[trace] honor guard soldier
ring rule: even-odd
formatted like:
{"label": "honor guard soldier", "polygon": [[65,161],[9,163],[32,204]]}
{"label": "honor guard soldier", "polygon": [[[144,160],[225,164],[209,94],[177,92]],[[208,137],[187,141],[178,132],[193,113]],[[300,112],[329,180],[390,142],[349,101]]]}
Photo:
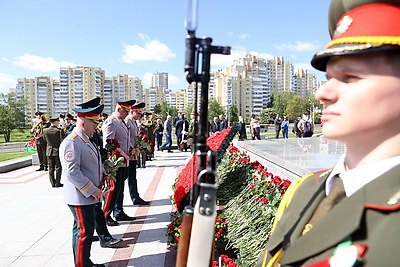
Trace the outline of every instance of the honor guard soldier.
{"label": "honor guard soldier", "polygon": [[46,147],[47,145],[45,140],[43,136],[43,130],[51,125],[47,121],[46,115],[39,111],[34,114],[36,115],[38,120],[37,122],[33,124],[33,126],[30,131],[33,135],[35,139],[36,147],[38,155],[40,167],[35,171],[48,171],[48,165],[46,153]]}
{"label": "honor guard soldier", "polygon": [[[129,188],[130,196],[134,205],[147,205],[151,203],[142,199],[139,195],[137,183],[137,174],[136,170],[137,162],[136,154],[132,154],[131,157],[128,169],[128,184]],[[130,114],[126,117],[125,121],[129,129],[130,134],[131,148],[132,153],[134,153],[135,139],[138,134],[139,134],[140,130],[137,124],[137,121],[140,121],[142,116],[142,111],[145,106],[145,103],[137,103],[130,108]]]}
{"label": "honor guard soldier", "polygon": [[46,149],[46,153],[49,171],[49,177],[52,187],[61,187],[63,186],[60,181],[61,179],[61,175],[62,171],[61,164],[59,156],[59,148],[65,136],[63,129],[59,128],[59,116],[54,116],[49,119],[51,126],[43,130],[44,138],[47,144]]}
{"label": "honor guard soldier", "polygon": [[346,145],[347,151],[339,160],[332,170],[318,172],[293,181],[281,202],[266,249],[257,266],[395,266],[399,266],[400,229],[400,127],[397,123],[400,119],[400,0],[332,0],[329,12],[329,26],[332,39],[324,51],[315,54],[311,62],[313,67],[326,73],[328,81],[316,91],[315,98],[323,102],[322,120],[324,124],[323,133],[326,138],[340,141]]}
{"label": "honor guard soldier", "polygon": [[[102,129],[104,146],[107,144],[106,139],[116,139],[119,143],[120,146],[118,150],[126,159],[129,163],[129,152],[130,146],[129,130],[124,120],[128,114],[132,105],[137,101],[133,100],[127,100],[127,101],[115,99],[117,103],[114,111],[103,124]],[[117,172],[115,186],[110,203],[110,208],[106,215],[106,219],[107,225],[112,226],[118,225],[118,221],[129,221],[134,220],[137,218],[128,216],[123,210],[124,186],[124,182],[128,176],[128,167],[120,167]],[[116,221],[112,219],[111,214],[112,212]]]}
{"label": "honor guard soldier", "polygon": [[86,267],[99,266],[105,266],[102,264],[94,264],[90,258],[90,252],[95,226],[95,206],[99,203],[102,192],[99,187],[102,179],[103,169],[99,150],[89,139],[93,134],[99,122],[99,115],[105,106],[101,105],[97,107],[85,109],[73,109],[77,114],[78,117],[77,124],[72,133],[65,138],[60,147],[60,157],[62,165],[62,180],[64,187],[65,199],[74,217],[73,236],[72,244],[74,255],[75,266],[82,266]]}

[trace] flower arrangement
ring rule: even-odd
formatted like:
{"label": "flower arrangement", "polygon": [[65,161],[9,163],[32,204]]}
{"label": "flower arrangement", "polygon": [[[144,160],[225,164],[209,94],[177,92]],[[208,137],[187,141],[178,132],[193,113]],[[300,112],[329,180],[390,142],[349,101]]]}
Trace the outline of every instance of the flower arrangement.
{"label": "flower arrangement", "polygon": [[180,213],[180,214],[172,216],[172,220],[170,224],[167,227],[167,231],[165,235],[168,237],[168,244],[173,245],[177,245],[179,242],[180,237],[181,233],[181,225],[183,218],[183,213]]}
{"label": "flower arrangement", "polygon": [[225,211],[226,217],[229,224],[229,231],[227,236],[233,247],[239,250],[237,262],[240,265],[244,265],[253,266],[257,261],[259,256],[265,248],[266,242],[271,230],[276,211],[285,192],[291,182],[274,175],[268,171],[263,165],[257,162],[248,163],[251,167],[249,174],[248,180],[242,191],[227,203]]}
{"label": "flower arrangement", "polygon": [[152,142],[151,142],[146,134],[140,134],[135,137],[135,144],[134,149],[137,154],[146,153],[150,153],[152,149]]}
{"label": "flower arrangement", "polygon": [[226,255],[223,254],[219,256],[219,261],[213,261],[213,267],[235,267],[239,266],[237,264],[233,262],[233,260]]}
{"label": "flower arrangement", "polygon": [[[183,220],[183,213],[180,213],[172,215],[172,219],[171,223],[167,226],[167,231],[165,235],[168,237],[168,243],[171,245],[175,245],[179,243],[181,232],[181,224]],[[225,242],[226,240],[228,228],[228,224],[224,215],[222,214],[217,216],[215,224],[215,238],[216,246],[217,246]]]}

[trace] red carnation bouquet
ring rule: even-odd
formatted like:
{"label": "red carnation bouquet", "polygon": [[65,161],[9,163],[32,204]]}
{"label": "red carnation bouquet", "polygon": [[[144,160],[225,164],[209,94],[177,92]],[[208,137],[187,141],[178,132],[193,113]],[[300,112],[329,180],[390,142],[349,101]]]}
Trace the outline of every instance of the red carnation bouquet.
{"label": "red carnation bouquet", "polygon": [[137,154],[146,153],[151,153],[152,146],[152,142],[151,142],[146,134],[140,134],[135,137],[135,144],[134,149]]}

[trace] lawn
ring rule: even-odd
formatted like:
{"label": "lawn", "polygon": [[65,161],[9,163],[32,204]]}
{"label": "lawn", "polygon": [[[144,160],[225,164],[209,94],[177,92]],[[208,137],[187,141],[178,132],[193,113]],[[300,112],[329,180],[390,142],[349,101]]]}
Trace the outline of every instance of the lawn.
{"label": "lawn", "polygon": [[0,162],[3,161],[14,159],[31,155],[37,153],[35,152],[31,153],[19,152],[4,152],[0,153]]}
{"label": "lawn", "polygon": [[[31,140],[33,137],[31,133],[30,134],[29,129],[16,129],[11,132],[10,139],[11,139],[10,142],[25,142]],[[0,134],[0,143],[4,143],[5,142],[4,135],[2,134]]]}

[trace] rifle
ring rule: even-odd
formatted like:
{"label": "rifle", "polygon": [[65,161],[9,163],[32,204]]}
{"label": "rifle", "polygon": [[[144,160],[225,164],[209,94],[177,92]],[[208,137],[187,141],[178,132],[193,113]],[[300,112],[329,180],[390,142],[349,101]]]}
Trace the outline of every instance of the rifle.
{"label": "rifle", "polygon": [[[186,0],[187,9],[186,26],[187,31],[186,40],[185,68],[186,78],[189,84],[196,83],[195,100],[194,110],[196,117],[199,113],[198,128],[198,133],[195,141],[198,160],[197,170],[198,174],[196,185],[193,185],[191,192],[191,203],[185,208],[180,240],[178,248],[177,261],[176,267],[191,266],[199,267],[211,265],[213,259],[212,255],[216,214],[216,160],[216,154],[208,148],[206,143],[209,132],[208,129],[208,93],[210,77],[210,62],[211,54],[217,54],[230,55],[230,46],[211,46],[212,38],[208,37],[202,38],[196,38],[195,33],[197,26],[197,0]],[[197,85],[201,83],[200,100],[200,112],[197,114]],[[200,56],[201,54],[201,73],[199,71]]]}

